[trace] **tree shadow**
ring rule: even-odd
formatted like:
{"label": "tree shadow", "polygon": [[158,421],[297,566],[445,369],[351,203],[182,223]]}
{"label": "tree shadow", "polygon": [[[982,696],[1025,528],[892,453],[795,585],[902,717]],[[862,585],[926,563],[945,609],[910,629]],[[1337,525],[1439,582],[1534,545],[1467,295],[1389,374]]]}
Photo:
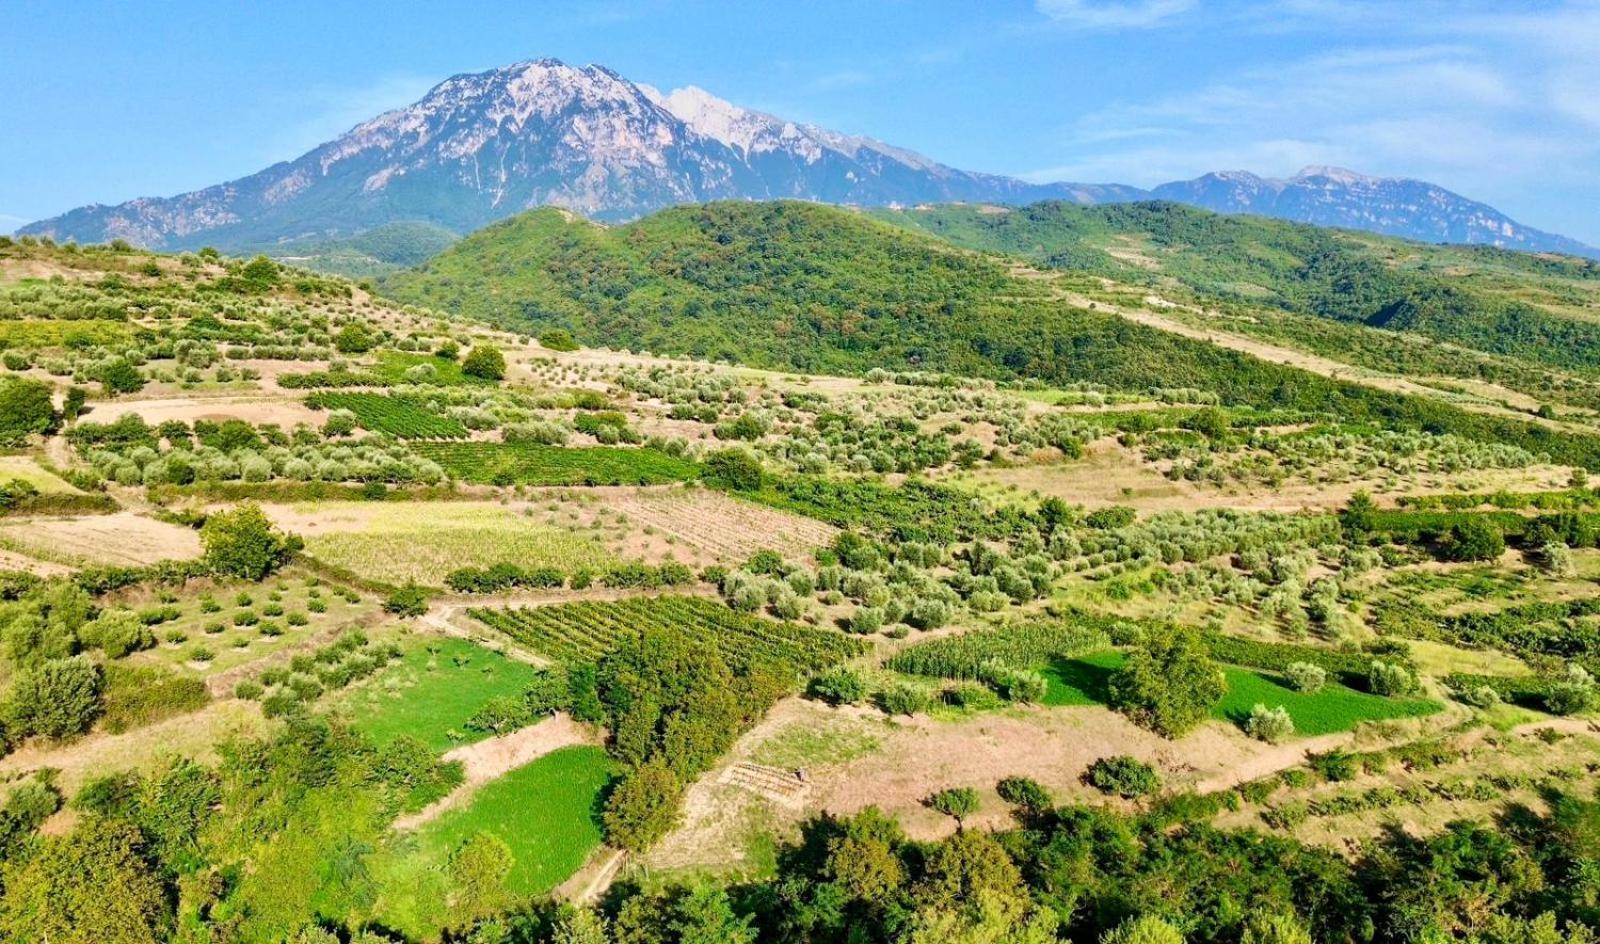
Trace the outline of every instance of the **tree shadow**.
{"label": "tree shadow", "polygon": [[1116,669],[1093,664],[1080,660],[1058,655],[1051,657],[1048,671],[1050,676],[1062,685],[1076,690],[1087,699],[1100,704],[1107,704],[1110,700],[1109,682]]}

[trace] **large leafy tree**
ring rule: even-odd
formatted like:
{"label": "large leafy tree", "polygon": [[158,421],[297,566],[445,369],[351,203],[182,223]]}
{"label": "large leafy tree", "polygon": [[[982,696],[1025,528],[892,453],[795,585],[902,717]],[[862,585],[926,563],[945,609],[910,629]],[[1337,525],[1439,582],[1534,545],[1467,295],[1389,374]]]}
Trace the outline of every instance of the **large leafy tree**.
{"label": "large leafy tree", "polygon": [[41,381],[24,378],[0,378],[0,445],[16,445],[25,441],[29,436],[51,432],[55,428],[57,417],[51,398],[51,386]]}
{"label": "large leafy tree", "polygon": [[1226,692],[1226,680],[1220,669],[1209,659],[1205,642],[1198,632],[1186,627],[1173,627],[1169,632],[1149,633],[1128,653],[1125,663],[1110,679],[1109,692],[1113,706],[1125,712],[1137,723],[1168,737],[1178,737],[1197,726]]}

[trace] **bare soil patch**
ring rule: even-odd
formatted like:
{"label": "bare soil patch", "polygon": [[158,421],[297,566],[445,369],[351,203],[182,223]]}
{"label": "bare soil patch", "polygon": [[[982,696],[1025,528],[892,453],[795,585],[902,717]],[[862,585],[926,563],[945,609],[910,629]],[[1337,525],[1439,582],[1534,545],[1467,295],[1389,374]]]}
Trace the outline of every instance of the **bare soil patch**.
{"label": "bare soil patch", "polygon": [[280,396],[238,395],[223,395],[211,396],[197,394],[188,396],[144,400],[124,399],[95,404],[90,418],[96,422],[110,422],[129,413],[137,414],[152,426],[171,420],[189,423],[199,420],[218,422],[230,419],[242,420],[254,424],[275,423],[287,430],[300,423],[320,426],[327,414],[309,409],[298,399]]}
{"label": "bare soil patch", "polygon": [[141,565],[169,559],[190,559],[199,555],[201,548],[197,533],[193,530],[125,511],[107,515],[12,520],[0,524],[0,548],[58,564],[96,564]]}

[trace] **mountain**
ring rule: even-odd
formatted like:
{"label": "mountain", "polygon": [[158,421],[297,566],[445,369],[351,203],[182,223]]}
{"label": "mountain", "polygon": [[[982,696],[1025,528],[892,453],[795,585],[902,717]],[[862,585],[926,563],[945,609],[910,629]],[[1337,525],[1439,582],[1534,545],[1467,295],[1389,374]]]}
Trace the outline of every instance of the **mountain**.
{"label": "mountain", "polygon": [[1134,187],[1026,183],[1012,178],[956,170],[901,148],[749,111],[693,88],[663,94],[600,66],[577,67],[544,59],[445,80],[412,106],[385,113],[298,158],[235,181],[171,198],[145,198],[114,206],[88,206],[23,228],[22,232],[93,243],[119,237],[148,248],[191,248],[207,244],[232,249],[348,237],[389,222],[417,219],[465,233],[534,206],[555,205],[604,221],[635,218],[669,205],[721,199],[788,198],[867,205],[958,201],[1023,202],[1045,198],[1095,201],[1141,196]]}
{"label": "mountain", "polygon": [[958,170],[902,148],[746,109],[692,86],[664,93],[596,65],[580,67],[545,58],[445,80],[411,106],[385,113],[295,159],[234,181],[170,198],[141,198],[114,206],[92,205],[25,226],[19,232],[90,243],[120,238],[144,247],[185,250],[210,245],[236,252],[265,250],[296,258],[304,253],[292,244],[336,242],[392,222],[417,222],[463,234],[532,207],[550,205],[609,222],[635,219],[667,206],[728,199],[793,199],[871,207],[948,203],[1023,204],[1047,199],[1094,205],[1162,198],[1228,213],[1250,213],[1439,242],[1475,243],[1600,257],[1600,250],[1516,223],[1494,209],[1422,181],[1375,178],[1330,168],[1309,168],[1287,181],[1230,171],[1158,186],[1153,192],[1119,184],[1031,183],[1009,177]]}
{"label": "mountain", "polygon": [[1317,225],[1362,230],[1433,243],[1478,244],[1528,251],[1554,252],[1600,258],[1600,251],[1576,240],[1521,225],[1490,206],[1466,198],[1431,183],[1414,179],[1374,177],[1335,167],[1312,166],[1287,179],[1264,178],[1245,171],[1214,172],[1191,180],[1161,184],[1150,193],[1154,198],[1189,204],[1222,213],[1261,215]]}

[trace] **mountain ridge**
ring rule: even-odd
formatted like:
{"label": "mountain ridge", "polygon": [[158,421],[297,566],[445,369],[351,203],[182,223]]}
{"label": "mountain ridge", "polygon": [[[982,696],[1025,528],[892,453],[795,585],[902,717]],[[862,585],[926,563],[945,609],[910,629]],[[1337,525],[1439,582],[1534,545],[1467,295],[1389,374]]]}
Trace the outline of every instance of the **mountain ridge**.
{"label": "mountain ridge", "polygon": [[1488,206],[1422,181],[1370,177],[1326,167],[1282,180],[1242,172],[1219,172],[1146,190],[1122,184],[1040,183],[951,167],[908,149],[744,108],[692,85],[664,93],[600,65],[574,66],[548,57],[446,78],[413,104],[382,113],[300,156],[222,184],[170,197],[143,197],[113,205],[93,204],[26,225],[17,232],[89,243],[119,238],[144,247],[173,250],[210,245],[238,251],[349,238],[392,222],[423,222],[463,234],[536,206],[556,206],[609,222],[631,221],[668,206],[728,199],[793,199],[869,207],[948,203],[1024,204],[1055,199],[1090,205],[1166,198],[1222,212],[1246,212],[1435,241],[1469,242],[1600,257],[1600,249],[1519,224]]}

